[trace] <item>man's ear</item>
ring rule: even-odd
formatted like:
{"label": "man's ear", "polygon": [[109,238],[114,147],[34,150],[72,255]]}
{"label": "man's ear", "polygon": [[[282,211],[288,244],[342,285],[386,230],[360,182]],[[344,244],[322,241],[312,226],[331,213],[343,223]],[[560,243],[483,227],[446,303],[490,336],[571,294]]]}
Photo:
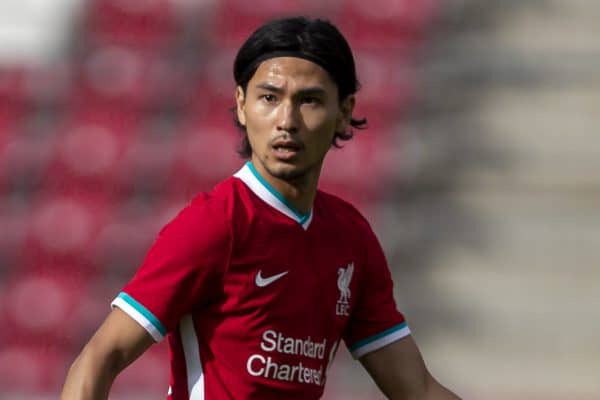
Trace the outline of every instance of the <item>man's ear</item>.
{"label": "man's ear", "polygon": [[235,93],[236,101],[236,109],[238,121],[239,121],[241,125],[245,126],[246,124],[245,111],[245,94],[243,89],[241,86],[237,86],[236,89],[236,95]]}
{"label": "man's ear", "polygon": [[355,106],[355,95],[349,95],[345,98],[344,98],[340,104],[340,108],[339,115],[336,126],[336,132],[346,132],[351,121],[352,117],[353,110]]}

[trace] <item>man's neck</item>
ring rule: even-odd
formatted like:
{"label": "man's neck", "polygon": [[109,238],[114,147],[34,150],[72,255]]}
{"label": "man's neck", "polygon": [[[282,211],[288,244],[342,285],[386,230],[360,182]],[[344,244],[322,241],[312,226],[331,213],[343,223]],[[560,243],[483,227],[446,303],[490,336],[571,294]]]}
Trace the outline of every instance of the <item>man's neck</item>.
{"label": "man's neck", "polygon": [[312,208],[313,202],[316,195],[318,180],[320,171],[310,171],[296,178],[289,179],[285,179],[275,176],[268,171],[260,161],[253,158],[252,163],[254,167],[261,177],[302,214],[308,214]]}

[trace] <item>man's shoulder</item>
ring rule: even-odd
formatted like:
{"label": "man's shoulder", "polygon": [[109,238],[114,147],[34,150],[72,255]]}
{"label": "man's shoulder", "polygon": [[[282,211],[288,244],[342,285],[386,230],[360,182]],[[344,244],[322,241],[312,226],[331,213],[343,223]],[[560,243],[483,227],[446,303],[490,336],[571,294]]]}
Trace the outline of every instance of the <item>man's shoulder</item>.
{"label": "man's shoulder", "polygon": [[168,233],[175,234],[185,240],[191,242],[197,242],[205,239],[207,235],[215,238],[230,234],[231,226],[233,204],[235,203],[234,197],[236,196],[236,184],[232,178],[228,178],[216,185],[212,190],[198,193],[191,198],[187,202],[162,228],[159,235],[163,235]]}
{"label": "man's shoulder", "polygon": [[245,185],[238,179],[234,177],[230,177],[215,185],[212,190],[198,193],[191,201],[187,207],[196,213],[207,214],[212,218],[219,218],[232,219],[240,203],[244,203],[247,196]]}
{"label": "man's shoulder", "polygon": [[198,192],[184,200],[180,206],[171,222],[184,219],[191,220],[209,215],[213,218],[217,218],[225,215],[226,205],[230,196],[227,189],[228,183],[228,179],[218,184],[210,190]]}
{"label": "man's shoulder", "polygon": [[234,177],[228,177],[218,183],[208,191],[199,192],[192,197],[190,204],[199,206],[212,203],[224,203],[229,201],[239,195],[240,190],[242,190],[242,185],[239,184],[239,180]]}
{"label": "man's shoulder", "polygon": [[342,221],[347,224],[351,224],[355,227],[359,227],[365,229],[370,229],[370,224],[363,214],[350,202],[334,194],[319,190],[317,195],[319,209],[325,216],[338,222]]}

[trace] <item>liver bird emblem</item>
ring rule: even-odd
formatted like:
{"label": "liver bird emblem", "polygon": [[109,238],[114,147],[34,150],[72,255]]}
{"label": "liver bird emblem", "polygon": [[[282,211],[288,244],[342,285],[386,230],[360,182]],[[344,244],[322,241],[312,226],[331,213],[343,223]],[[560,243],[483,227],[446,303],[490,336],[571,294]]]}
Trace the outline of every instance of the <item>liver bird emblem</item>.
{"label": "liver bird emblem", "polygon": [[347,268],[338,268],[338,277],[337,284],[340,291],[340,299],[337,301],[344,304],[348,304],[351,294],[351,292],[349,288],[353,272],[354,267],[353,263],[349,263]]}

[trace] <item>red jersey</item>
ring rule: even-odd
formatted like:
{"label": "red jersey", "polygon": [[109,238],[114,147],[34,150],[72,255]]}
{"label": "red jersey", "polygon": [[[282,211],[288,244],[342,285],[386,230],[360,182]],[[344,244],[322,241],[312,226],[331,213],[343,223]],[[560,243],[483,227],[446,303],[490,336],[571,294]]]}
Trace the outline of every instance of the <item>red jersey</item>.
{"label": "red jersey", "polygon": [[310,214],[301,214],[258,174],[249,161],[239,172],[215,187],[211,193],[199,195],[171,222],[164,227],[135,276],[112,303],[142,325],[157,342],[168,336],[171,359],[170,399],[218,400],[231,399],[318,399],[322,395],[328,369],[342,338],[356,359],[410,334],[409,329],[395,305],[392,280],[382,249],[367,221],[349,203],[318,190]]}

